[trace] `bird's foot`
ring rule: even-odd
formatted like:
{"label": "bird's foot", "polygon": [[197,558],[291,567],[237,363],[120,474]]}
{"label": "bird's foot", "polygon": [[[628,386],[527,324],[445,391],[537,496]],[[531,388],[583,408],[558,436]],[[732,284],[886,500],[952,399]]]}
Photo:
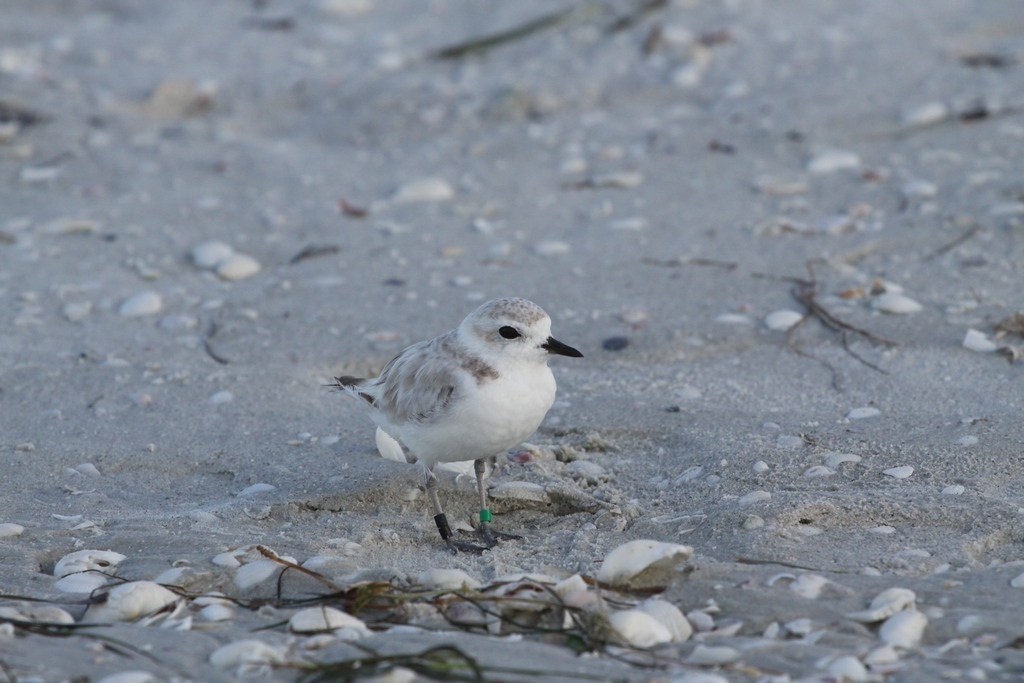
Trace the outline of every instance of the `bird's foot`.
{"label": "bird's foot", "polygon": [[486,522],[482,522],[479,527],[472,532],[461,532],[474,535],[482,541],[486,548],[492,548],[497,545],[498,540],[522,540],[523,536],[520,536],[491,529],[490,524]]}
{"label": "bird's foot", "polygon": [[445,541],[447,549],[451,554],[456,555],[459,551],[477,554],[480,554],[494,546],[488,546],[478,545],[469,541],[457,540],[449,538]]}

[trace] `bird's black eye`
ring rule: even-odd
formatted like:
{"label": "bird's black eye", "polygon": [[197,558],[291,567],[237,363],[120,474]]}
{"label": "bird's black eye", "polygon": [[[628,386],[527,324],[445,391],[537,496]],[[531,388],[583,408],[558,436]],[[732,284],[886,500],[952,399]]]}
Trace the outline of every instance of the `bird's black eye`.
{"label": "bird's black eye", "polygon": [[518,330],[510,326],[504,326],[499,329],[499,333],[503,338],[512,340],[521,336]]}

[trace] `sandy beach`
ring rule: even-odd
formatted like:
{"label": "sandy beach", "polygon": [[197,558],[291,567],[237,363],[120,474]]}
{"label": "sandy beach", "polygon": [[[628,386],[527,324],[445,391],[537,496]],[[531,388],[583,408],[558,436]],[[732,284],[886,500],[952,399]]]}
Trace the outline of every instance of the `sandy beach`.
{"label": "sandy beach", "polygon": [[[124,0],[7,0],[0,21],[0,457],[6,469],[0,506],[0,681],[461,680],[764,681],[1018,681],[1024,674],[1024,467],[1021,428],[1024,405],[1024,4],[959,0],[570,2],[301,0],[147,3]],[[448,555],[436,533],[419,468],[381,458],[363,407],[328,386],[337,375],[372,376],[403,347],[450,330],[483,301],[525,296],[550,313],[554,335],[586,356],[551,360],[559,395],[537,434],[496,461],[491,481],[496,527],[524,537],[479,554]],[[693,549],[657,591],[592,584],[612,549],[639,538]],[[530,623],[480,614],[472,604],[518,585],[542,602],[578,573],[580,610],[553,603]],[[652,596],[673,606],[692,632],[641,646],[612,618]],[[109,589],[147,580],[173,587],[157,615],[91,626]],[[453,526],[469,531],[478,511],[472,475],[440,472],[442,498]],[[290,619],[325,595],[366,624],[305,630]],[[430,570],[462,570],[472,581],[451,594]],[[62,557],[97,550],[67,576]],[[449,617],[469,610],[479,622],[461,628]]]}

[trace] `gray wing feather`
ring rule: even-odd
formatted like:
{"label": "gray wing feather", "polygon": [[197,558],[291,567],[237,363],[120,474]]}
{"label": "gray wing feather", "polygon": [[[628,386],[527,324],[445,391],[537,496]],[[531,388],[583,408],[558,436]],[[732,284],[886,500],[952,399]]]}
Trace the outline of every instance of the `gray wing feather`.
{"label": "gray wing feather", "polygon": [[366,381],[360,388],[363,393],[374,396],[373,404],[390,423],[400,425],[407,422],[424,423],[432,422],[445,413],[462,388],[457,367],[447,355],[437,351],[447,342],[444,335],[431,341],[419,343],[409,347],[389,362],[375,379]]}

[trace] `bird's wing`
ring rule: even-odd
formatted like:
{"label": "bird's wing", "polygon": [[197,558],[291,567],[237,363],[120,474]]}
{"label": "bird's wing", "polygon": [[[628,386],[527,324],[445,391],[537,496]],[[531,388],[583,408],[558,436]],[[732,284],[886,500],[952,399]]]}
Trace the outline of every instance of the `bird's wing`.
{"label": "bird's wing", "polygon": [[462,385],[459,365],[443,351],[444,335],[434,340],[419,343],[409,347],[389,362],[376,379],[366,381],[360,388],[360,394],[373,397],[372,404],[390,424],[399,425],[410,422],[423,424],[433,422],[446,412],[454,399],[459,395]]}

